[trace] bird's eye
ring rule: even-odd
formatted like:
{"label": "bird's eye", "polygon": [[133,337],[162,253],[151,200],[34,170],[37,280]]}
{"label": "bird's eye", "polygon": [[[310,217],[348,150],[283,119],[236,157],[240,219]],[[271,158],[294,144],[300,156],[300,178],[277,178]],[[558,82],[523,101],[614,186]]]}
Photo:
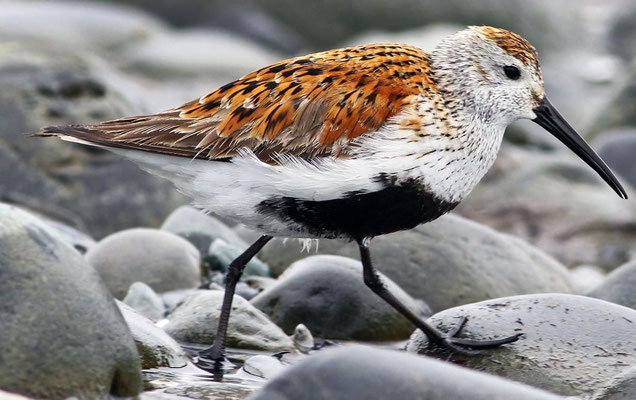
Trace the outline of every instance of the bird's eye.
{"label": "bird's eye", "polygon": [[504,66],[503,70],[505,74],[508,78],[512,80],[516,80],[519,79],[520,75],[520,71],[517,67],[513,66]]}

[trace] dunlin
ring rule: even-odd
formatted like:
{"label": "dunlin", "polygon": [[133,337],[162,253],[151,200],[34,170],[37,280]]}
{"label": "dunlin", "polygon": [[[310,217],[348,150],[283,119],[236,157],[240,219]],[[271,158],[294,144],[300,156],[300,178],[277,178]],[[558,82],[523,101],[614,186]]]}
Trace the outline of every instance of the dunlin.
{"label": "dunlin", "polygon": [[170,180],[199,207],[236,220],[264,234],[231,264],[226,280],[226,290],[214,345],[200,353],[202,359],[223,359],[227,326],[235,287],[245,265],[273,236],[304,238],[339,238],[357,242],[360,250],[365,284],[428,335],[430,344],[464,352],[503,345],[518,340],[519,334],[491,340],[458,338],[465,319],[449,332],[440,332],[399,301],[386,288],[373,267],[369,250],[370,240],[376,236],[415,227],[449,212],[469,194],[495,161],[506,126],[518,119],[531,119],[553,134],[587,163],[624,199],[627,195],[611,171],[547,100],[536,50],[524,39],[511,31],[483,26],[468,28],[444,39],[431,54],[405,44],[372,44],[322,52],[285,60],[258,70],[182,106],[152,115],[130,117],[96,124],[49,127],[38,133],[90,145],[102,146],[138,162],[145,170]]}

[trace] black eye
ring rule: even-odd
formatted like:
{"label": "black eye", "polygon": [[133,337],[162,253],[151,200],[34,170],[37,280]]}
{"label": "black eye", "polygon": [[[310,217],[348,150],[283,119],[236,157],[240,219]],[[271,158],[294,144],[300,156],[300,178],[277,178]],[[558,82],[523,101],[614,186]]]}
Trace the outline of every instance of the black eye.
{"label": "black eye", "polygon": [[520,72],[518,68],[514,66],[504,66],[503,70],[506,75],[509,79],[515,80],[519,79],[520,75]]}

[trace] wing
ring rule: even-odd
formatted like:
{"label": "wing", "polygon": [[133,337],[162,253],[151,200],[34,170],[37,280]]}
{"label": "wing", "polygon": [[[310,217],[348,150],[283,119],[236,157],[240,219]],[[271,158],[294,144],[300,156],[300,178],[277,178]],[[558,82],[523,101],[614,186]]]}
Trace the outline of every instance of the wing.
{"label": "wing", "polygon": [[435,84],[431,77],[428,55],[420,49],[400,44],[375,44],[328,51],[282,61],[249,74],[183,106],[153,115],[126,118],[85,126],[48,127],[39,134],[64,136],[71,139],[100,145],[150,151],[180,156],[218,160],[231,158],[242,148],[248,148],[265,162],[272,162],[278,154],[287,154],[309,159],[320,156],[346,157],[349,141],[365,134],[376,131],[392,116],[398,113],[416,95],[435,90]]}

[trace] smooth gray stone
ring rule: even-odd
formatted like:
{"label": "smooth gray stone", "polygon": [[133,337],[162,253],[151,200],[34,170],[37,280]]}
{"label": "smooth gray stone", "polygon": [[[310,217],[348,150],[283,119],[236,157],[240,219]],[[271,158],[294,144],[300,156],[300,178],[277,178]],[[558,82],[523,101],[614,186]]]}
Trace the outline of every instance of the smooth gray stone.
{"label": "smooth gray stone", "polygon": [[211,244],[215,240],[220,238],[226,242],[239,248],[244,249],[248,247],[248,243],[242,239],[230,228],[224,223],[212,215],[207,214],[200,210],[191,206],[181,206],[172,212],[162,224],[161,229],[178,235],[191,242],[200,252],[203,257],[207,254]]}
{"label": "smooth gray stone", "polygon": [[147,369],[163,367],[178,368],[184,367],[188,363],[189,359],[181,347],[176,341],[160,328],[156,326],[153,322],[123,302],[117,301],[117,304],[127,324],[131,331],[139,352],[142,364],[142,368]]}
{"label": "smooth gray stone", "polygon": [[[560,294],[534,294],[495,299],[458,307],[438,313],[428,320],[433,326],[445,332],[456,326],[463,316],[469,319],[460,336],[475,339],[485,339],[500,338],[522,332],[523,336],[516,342],[493,349],[485,350],[475,356],[450,355],[450,359],[465,366],[524,383],[562,395],[579,396],[589,396],[602,384],[636,362],[636,311],[619,305],[583,296]],[[426,337],[418,330],[412,335],[406,350],[448,359],[448,352],[429,347]]]}
{"label": "smooth gray stone", "polygon": [[183,289],[197,287],[201,281],[200,256],[198,250],[190,243],[184,239],[174,234],[159,230],[143,228],[136,228],[114,233],[103,239],[86,253],[86,259],[99,273],[109,289],[117,299],[124,299],[130,285],[136,282],[143,282],[147,284],[155,291],[159,293],[177,289]]}
{"label": "smooth gray stone", "polygon": [[634,309],[636,309],[636,260],[628,263],[614,270],[597,286],[588,293],[588,296],[608,301]]}
{"label": "smooth gray stone", "polygon": [[154,292],[150,286],[142,282],[135,282],[130,287],[122,303],[124,303],[142,315],[154,322],[161,320],[164,316],[165,312],[165,306],[163,300]]}
{"label": "smooth gray stone", "polygon": [[33,216],[17,208],[0,203],[0,388],[37,398],[61,399],[73,396],[82,399],[104,399],[111,395],[122,397],[136,396],[142,389],[139,356],[132,336],[110,294],[97,273],[78,252],[60,238],[55,231]]}
{"label": "smooth gray stone", "polygon": [[401,352],[361,346],[348,346],[340,348],[329,349],[312,356],[281,373],[271,381],[261,390],[248,398],[252,400],[364,400],[368,399],[381,400],[412,399],[443,400],[557,400],[561,397],[531,387],[422,356],[416,356]]}
{"label": "smooth gray stone", "polygon": [[594,393],[590,400],[632,400],[636,399],[636,367],[632,367],[613,377]]}
{"label": "smooth gray stone", "polygon": [[[163,328],[167,333],[179,342],[210,345],[213,343],[218,323],[224,292],[219,290],[201,290],[188,297],[168,317],[169,321]],[[294,347],[292,340],[277,326],[269,320],[267,316],[241,297],[234,295],[232,310],[227,333],[227,346],[236,348],[271,351],[275,352],[284,351],[292,351]]]}
{"label": "smooth gray stone", "polygon": [[[278,279],[277,283],[263,291],[250,301],[254,306],[265,313],[288,334],[292,335],[298,324],[304,324],[314,334],[322,338],[352,340],[381,341],[406,339],[413,330],[413,325],[367,287],[363,282],[361,262],[340,256],[319,255],[305,258],[296,262]],[[430,310],[425,310],[395,283],[381,274],[387,288],[400,300],[415,313],[424,316],[430,315]]]}

